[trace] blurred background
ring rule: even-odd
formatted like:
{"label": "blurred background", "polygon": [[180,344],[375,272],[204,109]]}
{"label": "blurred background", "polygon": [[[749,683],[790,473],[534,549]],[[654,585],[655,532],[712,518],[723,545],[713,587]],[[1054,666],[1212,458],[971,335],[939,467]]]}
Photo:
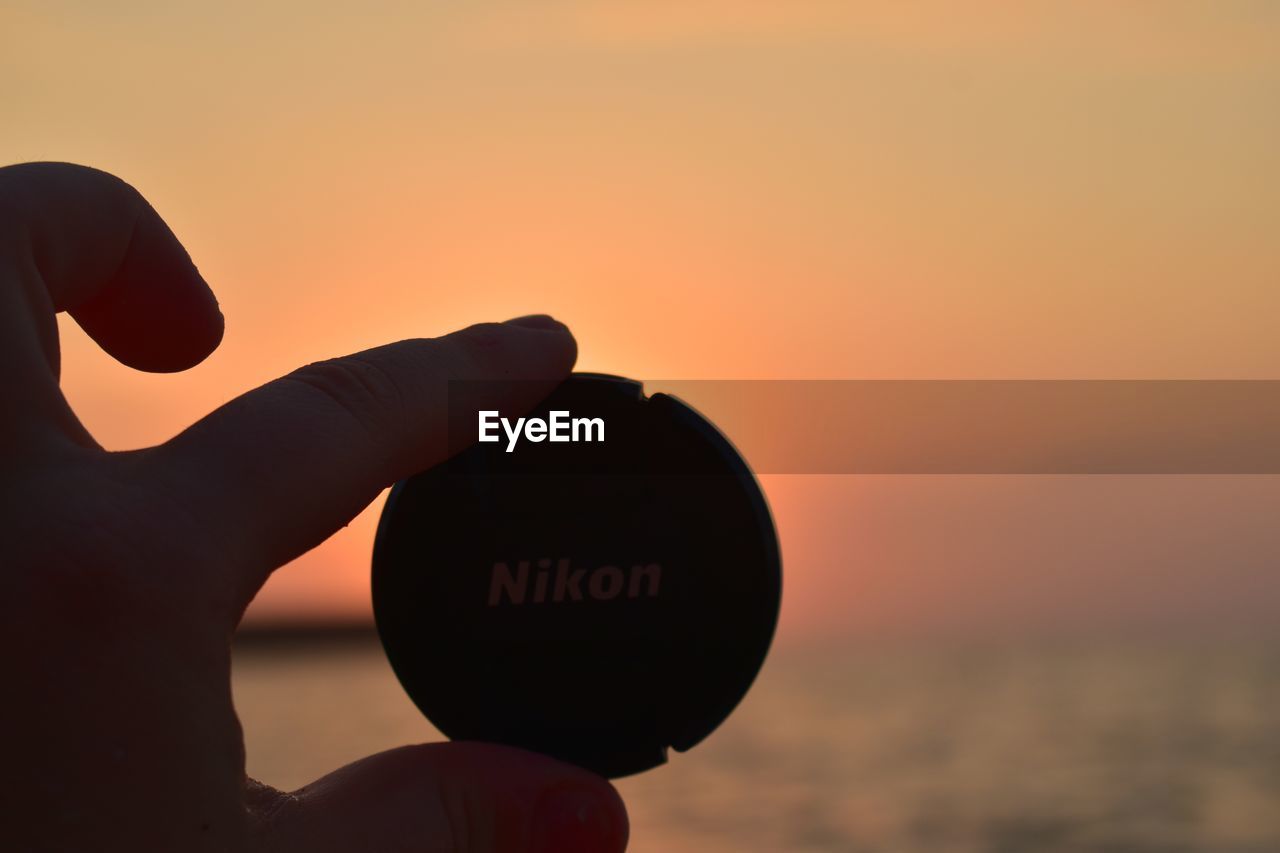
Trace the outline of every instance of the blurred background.
{"label": "blurred background", "polygon": [[[554,313],[577,333],[581,369],[669,379],[1276,378],[1280,352],[1280,6],[1250,0],[1101,3],[614,2],[118,3],[0,0],[0,162],[68,159],[114,172],[137,186],[172,225],[219,296],[228,325],[223,347],[201,366],[173,377],[135,374],[102,355],[72,323],[61,323],[65,390],[88,427],[111,449],[158,443],[229,398],[304,363],[385,342],[533,312]],[[640,778],[624,780],[636,851],[1273,851],[1280,848],[1279,477],[766,476],[782,540],[787,582],[776,651],[742,708],[705,745]],[[288,788],[374,750],[437,736],[402,694],[369,632],[368,562],[379,502],[329,542],[277,573],[252,607],[237,654],[235,689],[254,775]]]}

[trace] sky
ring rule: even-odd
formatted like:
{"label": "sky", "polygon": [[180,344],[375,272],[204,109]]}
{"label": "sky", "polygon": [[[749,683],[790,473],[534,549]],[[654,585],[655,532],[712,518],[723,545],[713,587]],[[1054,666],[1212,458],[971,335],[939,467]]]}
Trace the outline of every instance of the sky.
{"label": "sky", "polygon": [[[66,394],[100,442],[114,450],[160,442],[230,397],[312,360],[487,320],[548,311],[571,325],[580,343],[580,369],[668,379],[1278,378],[1280,300],[1280,7],[1261,2],[871,4],[848,2],[485,0],[473,3],[47,2],[0,0],[0,161],[71,160],[113,171],[140,188],[172,226],[218,294],[228,325],[222,349],[191,372],[166,377],[134,373],[103,356],[71,322],[61,323]],[[787,576],[782,637],[796,641],[833,636],[1266,625],[1280,617],[1279,537],[1270,524],[1280,487],[1275,478],[767,476],[764,480],[781,532]],[[374,509],[273,578],[250,613],[254,621],[365,618]]]}

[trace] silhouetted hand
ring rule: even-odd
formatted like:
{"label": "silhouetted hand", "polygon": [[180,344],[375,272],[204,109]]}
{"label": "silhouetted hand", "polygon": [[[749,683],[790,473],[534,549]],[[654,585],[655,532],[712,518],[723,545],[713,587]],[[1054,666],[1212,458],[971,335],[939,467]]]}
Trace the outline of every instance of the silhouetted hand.
{"label": "silhouetted hand", "polygon": [[392,481],[437,463],[447,453],[442,395],[447,378],[519,378],[520,398],[493,399],[489,408],[523,412],[570,370],[577,350],[568,329],[545,316],[477,326],[439,339],[406,341],[306,367],[236,399],[161,446],[124,453],[103,452],[77,420],[59,390],[56,312],[67,310],[105,350],[127,365],[147,371],[179,371],[201,362],[220,342],[223,322],[214,298],[171,231],[134,189],[105,173],[69,165],[37,164],[0,169],[0,341],[3,516],[0,520],[0,654],[4,661],[0,706],[5,741],[0,809],[0,848],[17,851],[433,851],[602,851],[625,848],[626,814],[611,785],[588,772],[519,750],[465,742],[406,747],[366,758],[289,795],[245,779],[242,735],[231,698],[229,639],[245,607],[273,569],[312,548],[350,520]]}

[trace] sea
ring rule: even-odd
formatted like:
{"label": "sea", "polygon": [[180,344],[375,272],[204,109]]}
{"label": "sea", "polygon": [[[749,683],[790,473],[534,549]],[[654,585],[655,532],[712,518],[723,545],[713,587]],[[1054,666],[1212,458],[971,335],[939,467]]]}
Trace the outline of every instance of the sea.
{"label": "sea", "polygon": [[[1184,853],[1280,853],[1280,644],[1256,641],[1072,641],[1036,642],[840,642],[776,649],[750,693],[728,721],[703,743],[654,770],[616,782],[629,807],[635,853],[808,853],[878,851],[885,853]],[[370,752],[441,738],[403,693],[373,635],[355,631],[330,637],[274,638],[237,643],[233,690],[244,729],[250,774],[283,789],[294,788]]]}

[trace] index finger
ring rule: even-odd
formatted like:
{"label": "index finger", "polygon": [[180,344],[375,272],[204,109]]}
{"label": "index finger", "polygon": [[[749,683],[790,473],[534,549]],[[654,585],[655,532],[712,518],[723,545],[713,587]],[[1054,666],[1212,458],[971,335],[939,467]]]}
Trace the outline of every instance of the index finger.
{"label": "index finger", "polygon": [[147,476],[183,503],[184,517],[198,519],[206,542],[219,543],[213,571],[227,574],[237,608],[246,604],[273,569],[320,543],[368,505],[385,486],[444,460],[451,452],[447,415],[447,385],[452,380],[517,380],[481,384],[481,406],[519,414],[532,408],[567,376],[576,358],[576,343],[566,327],[549,317],[529,317],[498,324],[480,324],[440,338],[404,341],[308,366],[235,399],[173,439],[141,456]]}

